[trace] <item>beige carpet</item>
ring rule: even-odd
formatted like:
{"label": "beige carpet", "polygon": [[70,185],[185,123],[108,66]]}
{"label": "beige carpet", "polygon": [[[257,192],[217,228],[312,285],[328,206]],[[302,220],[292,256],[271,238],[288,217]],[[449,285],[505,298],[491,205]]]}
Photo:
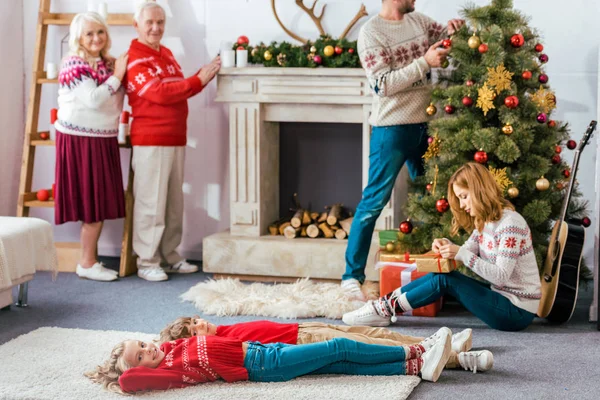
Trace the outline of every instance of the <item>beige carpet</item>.
{"label": "beige carpet", "polygon": [[[21,336],[0,346],[0,399],[5,400],[19,399],[54,400],[82,399],[86,400],[105,399],[124,399],[125,397],[107,392],[83,376],[84,372],[102,362],[116,343],[131,338],[145,340],[153,339],[154,335],[140,333],[56,328],[44,327]],[[282,383],[262,383],[242,382],[231,384],[221,382],[202,384],[195,387],[143,394],[135,397],[172,400],[201,399],[213,400],[228,399],[305,399],[309,400],[326,399],[363,399],[370,398],[380,400],[392,399],[397,400],[406,399],[419,382],[420,378],[404,376],[383,377],[331,376],[309,376]]]}
{"label": "beige carpet", "polygon": [[[300,279],[294,283],[279,284],[243,283],[236,279],[229,278],[220,280],[210,280],[199,283],[180,296],[183,300],[192,302],[198,310],[204,314],[223,316],[248,315],[287,318],[292,319],[322,317],[333,319],[341,319],[344,313],[358,309],[365,303],[350,299],[337,283],[320,283],[305,279]],[[378,297],[378,282],[367,282],[362,288],[367,298],[374,299]]]}

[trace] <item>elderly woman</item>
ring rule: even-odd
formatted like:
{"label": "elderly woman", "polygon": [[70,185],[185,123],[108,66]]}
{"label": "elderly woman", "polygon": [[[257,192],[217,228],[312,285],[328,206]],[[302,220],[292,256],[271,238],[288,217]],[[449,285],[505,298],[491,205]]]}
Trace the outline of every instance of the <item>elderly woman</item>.
{"label": "elderly woman", "polygon": [[127,60],[126,53],[115,60],[109,56],[111,42],[106,21],[95,11],[76,15],[70,27],[69,54],[62,62],[59,78],[60,87],[58,94],[58,118],[56,122],[55,217],[56,224],[74,221],[82,221],[81,234],[82,255],[75,271],[80,277],[100,281],[111,281],[117,279],[117,273],[104,267],[96,258],[98,240],[105,220],[123,218],[125,214],[124,195],[118,143],[117,139],[119,118],[123,105],[124,91],[121,87],[121,82],[126,72]]}

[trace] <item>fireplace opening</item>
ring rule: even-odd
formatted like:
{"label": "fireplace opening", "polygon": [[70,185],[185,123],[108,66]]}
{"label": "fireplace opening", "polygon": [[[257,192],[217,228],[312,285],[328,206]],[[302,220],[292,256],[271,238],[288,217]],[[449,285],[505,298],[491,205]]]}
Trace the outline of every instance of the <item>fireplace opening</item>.
{"label": "fireplace opening", "polygon": [[290,216],[290,210],[294,205],[292,200],[294,193],[298,193],[298,199],[303,207],[315,212],[323,212],[325,206],[341,203],[353,213],[361,198],[362,192],[362,125],[349,123],[316,123],[280,122],[280,180],[279,185],[280,205],[279,216],[284,217]]}

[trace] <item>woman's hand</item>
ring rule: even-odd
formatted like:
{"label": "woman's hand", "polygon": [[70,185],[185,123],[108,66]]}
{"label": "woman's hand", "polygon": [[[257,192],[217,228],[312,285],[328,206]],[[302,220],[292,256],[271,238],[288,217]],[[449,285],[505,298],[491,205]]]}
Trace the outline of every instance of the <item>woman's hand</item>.
{"label": "woman's hand", "polygon": [[122,54],[117,58],[115,62],[114,75],[116,77],[120,80],[122,81],[125,75],[127,68],[128,58],[128,54],[127,52]]}
{"label": "woman's hand", "polygon": [[447,259],[455,259],[456,254],[457,254],[460,249],[460,247],[454,244],[450,243],[444,245],[439,248],[439,254],[441,254],[442,258]]}
{"label": "woman's hand", "polygon": [[221,61],[220,56],[216,56],[211,62],[210,64],[206,65],[202,68],[198,74],[199,79],[201,80],[202,86],[206,86],[216,75],[220,69],[221,65]]}
{"label": "woman's hand", "polygon": [[432,250],[435,254],[439,254],[440,252],[440,248],[450,243],[447,239],[435,239],[432,244]]}

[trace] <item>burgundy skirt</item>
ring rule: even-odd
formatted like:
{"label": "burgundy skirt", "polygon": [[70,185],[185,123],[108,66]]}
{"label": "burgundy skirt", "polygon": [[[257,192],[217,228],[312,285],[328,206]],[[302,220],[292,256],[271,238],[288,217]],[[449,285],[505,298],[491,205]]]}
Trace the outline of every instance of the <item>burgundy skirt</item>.
{"label": "burgundy skirt", "polygon": [[55,203],[55,223],[60,224],[72,221],[82,221],[86,223],[100,222],[105,220],[123,218],[125,214],[125,203],[119,149],[117,138],[102,138],[79,136],[61,133],[56,131]]}

